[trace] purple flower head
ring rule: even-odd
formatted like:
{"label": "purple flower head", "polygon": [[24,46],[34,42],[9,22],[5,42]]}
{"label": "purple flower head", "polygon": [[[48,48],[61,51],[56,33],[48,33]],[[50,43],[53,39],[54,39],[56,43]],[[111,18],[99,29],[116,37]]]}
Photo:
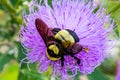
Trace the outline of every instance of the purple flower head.
{"label": "purple flower head", "polygon": [[[107,37],[110,32],[112,32],[113,23],[110,17],[104,13],[104,10],[101,6],[99,9],[96,13],[93,12],[96,7],[97,6],[92,6],[93,3],[90,1],[87,3],[86,4],[84,0],[52,0],[52,7],[49,6],[47,2],[47,0],[45,0],[42,5],[39,4],[35,1],[32,2],[34,3],[30,5],[30,14],[25,14],[24,17],[24,22],[27,24],[24,26],[22,26],[20,33],[20,38],[21,42],[27,51],[26,58],[24,59],[27,59],[29,64],[30,63],[39,62],[39,71],[42,72],[46,71],[48,68],[48,66],[52,66],[53,68],[53,74],[55,78],[57,75],[61,75],[61,80],[65,80],[69,78],[68,77],[67,72],[70,71],[72,72],[73,76],[79,71],[83,74],[89,74],[94,71],[94,70],[106,57],[105,51],[109,48],[107,44],[110,40],[108,40],[108,37]],[[61,60],[51,60],[47,57],[46,52],[47,48],[41,36],[36,28],[35,21],[38,18],[45,22],[50,28],[59,28],[63,30],[65,29],[69,29],[75,32],[79,38],[81,40],[77,43],[81,45],[82,45],[83,49],[82,51],[78,52],[75,56],[81,60],[80,63],[80,65],[78,65],[76,60],[72,57],[70,55],[64,56],[64,65],[62,68],[61,64]],[[37,7],[37,10],[34,9],[34,7]]]}

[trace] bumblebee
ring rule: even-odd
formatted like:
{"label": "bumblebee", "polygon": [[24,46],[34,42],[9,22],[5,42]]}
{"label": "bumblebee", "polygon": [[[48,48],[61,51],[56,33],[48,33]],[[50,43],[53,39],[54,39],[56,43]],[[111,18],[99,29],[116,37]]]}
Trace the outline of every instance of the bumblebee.
{"label": "bumblebee", "polygon": [[79,38],[75,32],[69,29],[62,30],[58,28],[53,28],[55,29],[52,29],[53,34],[54,33],[56,41],[60,44],[61,44],[61,45],[63,49],[62,52],[63,50],[61,58],[62,62],[62,67],[64,64],[63,60],[64,62],[64,57],[65,55],[69,55],[75,59],[76,59],[78,64],[80,64],[80,59],[75,56],[74,55],[80,52],[81,50],[82,52],[82,46],[76,42],[79,42]]}
{"label": "bumblebee", "polygon": [[75,54],[80,53],[78,52],[82,51],[82,46],[76,42],[79,42],[79,39],[77,35],[74,31],[68,29],[62,30],[58,28],[53,28],[53,29],[48,27],[47,24],[40,19],[37,18],[35,21],[35,24],[38,31],[43,40],[46,45],[47,48],[46,52],[46,56],[47,54],[48,59],[53,60],[61,60],[61,65],[63,68],[64,64],[64,56],[69,55],[75,59],[77,60],[77,64],[80,64],[80,59],[75,56]]}

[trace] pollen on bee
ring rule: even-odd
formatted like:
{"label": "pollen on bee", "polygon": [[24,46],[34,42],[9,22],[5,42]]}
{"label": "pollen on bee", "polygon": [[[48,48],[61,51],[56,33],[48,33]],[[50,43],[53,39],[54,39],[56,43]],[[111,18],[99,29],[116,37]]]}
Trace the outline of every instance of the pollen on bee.
{"label": "pollen on bee", "polygon": [[89,48],[84,48],[85,52],[89,52]]}

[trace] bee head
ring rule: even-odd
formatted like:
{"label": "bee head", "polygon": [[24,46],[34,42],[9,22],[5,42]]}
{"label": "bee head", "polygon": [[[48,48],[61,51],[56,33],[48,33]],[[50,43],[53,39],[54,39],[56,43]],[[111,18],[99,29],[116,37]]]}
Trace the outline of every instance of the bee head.
{"label": "bee head", "polygon": [[52,44],[48,46],[47,51],[46,53],[48,58],[51,60],[59,60],[60,58],[60,49],[59,45],[53,44]]}

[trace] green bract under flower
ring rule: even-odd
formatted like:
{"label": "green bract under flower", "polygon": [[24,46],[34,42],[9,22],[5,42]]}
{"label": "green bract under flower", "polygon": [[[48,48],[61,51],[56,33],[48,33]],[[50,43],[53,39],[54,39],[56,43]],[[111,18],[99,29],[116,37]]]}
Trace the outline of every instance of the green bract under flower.
{"label": "green bract under flower", "polygon": [[[24,21],[26,24],[26,26],[23,26],[21,29],[20,36],[21,42],[27,51],[29,53],[27,54],[25,59],[27,59],[29,64],[30,63],[39,62],[39,71],[42,72],[46,71],[48,68],[48,66],[52,66],[53,68],[53,73],[54,77],[57,77],[57,75],[61,75],[61,80],[65,80],[70,78],[68,77],[72,77],[79,71],[83,74],[89,74],[94,71],[95,68],[103,61],[106,56],[106,55],[105,51],[109,48],[107,44],[110,40],[107,40],[107,37],[110,32],[112,32],[113,23],[111,19],[108,15],[106,16],[104,12],[102,7],[100,7],[98,11],[95,13],[93,12],[96,7],[97,6],[92,6],[92,2],[85,3],[85,1],[83,0],[53,0],[52,3],[52,9],[48,4],[46,0],[45,0],[42,5],[39,4],[35,1],[34,0],[32,5],[31,3],[30,10],[30,14],[26,14],[22,17],[24,17]],[[60,28],[61,30],[68,29],[74,31],[77,35],[80,40],[80,41],[76,43],[80,44],[83,48],[83,50],[74,55],[76,57],[80,59],[81,60],[80,64],[77,64],[77,62],[74,58],[69,55],[64,56],[64,65],[62,68],[61,64],[61,60],[51,60],[47,57],[46,53],[47,47],[43,39],[36,28],[35,21],[36,19],[40,19],[46,23],[48,27],[52,29],[55,28]],[[73,75],[72,76],[68,76],[67,72],[70,71],[71,71]],[[37,10],[34,10],[34,6],[37,7]],[[107,25],[107,26],[104,25],[108,24]]]}

